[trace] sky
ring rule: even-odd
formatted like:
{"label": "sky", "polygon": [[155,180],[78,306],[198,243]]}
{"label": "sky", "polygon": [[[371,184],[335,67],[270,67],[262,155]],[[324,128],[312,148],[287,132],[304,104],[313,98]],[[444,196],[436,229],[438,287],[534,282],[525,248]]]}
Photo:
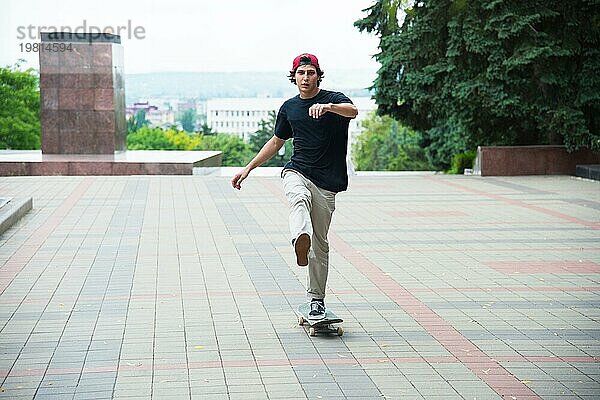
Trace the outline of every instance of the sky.
{"label": "sky", "polygon": [[[323,70],[364,69],[375,73],[379,64],[371,57],[378,52],[378,38],[368,33],[360,33],[353,25],[354,21],[367,15],[362,10],[372,5],[376,0],[322,0],[302,1],[280,0],[212,0],[111,0],[95,1],[73,0],[0,0],[2,11],[0,15],[0,66],[12,65],[20,58],[26,59],[25,67],[39,68],[38,54],[21,51],[21,45],[38,42],[37,27],[42,26],[79,28],[83,25],[117,30],[119,26],[126,26],[121,31],[122,44],[124,48],[126,73],[139,73],[164,71],[221,72],[244,71],[286,71],[290,69],[292,60],[298,54],[308,52],[317,55]],[[34,26],[33,35],[29,34],[28,26]]]}

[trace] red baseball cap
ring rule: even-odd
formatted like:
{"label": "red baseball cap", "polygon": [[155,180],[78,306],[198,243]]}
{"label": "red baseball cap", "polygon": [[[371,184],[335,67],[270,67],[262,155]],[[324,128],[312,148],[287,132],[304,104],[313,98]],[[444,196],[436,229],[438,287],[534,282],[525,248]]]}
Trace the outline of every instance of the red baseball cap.
{"label": "red baseball cap", "polygon": [[[306,53],[305,53],[298,55],[293,61],[293,65],[292,70],[296,70],[301,64],[301,58],[306,57],[310,59],[310,63],[318,69],[320,69],[318,60],[316,56],[312,54]],[[301,65],[309,64],[305,62]]]}

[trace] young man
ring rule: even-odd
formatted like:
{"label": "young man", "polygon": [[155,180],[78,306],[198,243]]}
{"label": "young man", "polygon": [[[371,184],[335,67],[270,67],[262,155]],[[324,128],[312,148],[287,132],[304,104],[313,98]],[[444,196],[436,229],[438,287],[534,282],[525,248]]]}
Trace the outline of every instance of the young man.
{"label": "young man", "polygon": [[302,267],[308,265],[308,297],[312,300],[309,318],[317,320],[325,318],[325,306],[324,302],[329,262],[329,248],[327,236],[335,204],[335,193],[346,190],[348,181],[346,159],[349,120],[357,116],[358,110],[344,94],[320,89],[319,85],[324,74],[319,65],[317,57],[311,54],[301,54],[294,59],[289,77],[291,82],[298,87],[299,94],[283,103],[277,115],[274,135],[247,166],[230,180],[233,187],[239,190],[242,182],[254,168],[258,167],[275,155],[288,139],[293,138],[293,153],[290,160],[284,167],[282,174],[284,188],[290,207],[289,223],[297,264]]}

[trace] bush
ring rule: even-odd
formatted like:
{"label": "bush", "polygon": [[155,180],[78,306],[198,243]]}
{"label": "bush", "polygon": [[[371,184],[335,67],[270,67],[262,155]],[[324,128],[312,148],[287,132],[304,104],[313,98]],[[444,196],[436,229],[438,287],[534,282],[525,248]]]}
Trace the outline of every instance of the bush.
{"label": "bush", "polygon": [[457,154],[452,157],[451,167],[448,173],[453,174],[464,174],[464,169],[472,169],[474,164],[475,159],[477,155],[477,151],[468,151],[466,152]]}
{"label": "bush", "polygon": [[200,134],[190,134],[172,129],[166,130],[157,127],[153,128],[144,126],[136,131],[129,134],[127,138],[129,150],[201,150],[222,151],[222,166],[244,166],[251,160],[254,155],[249,145],[243,141],[243,139],[235,135],[225,134],[219,134],[207,136]]}
{"label": "bush", "polygon": [[451,162],[453,155],[465,152],[470,148],[465,141],[465,133],[460,123],[455,120],[449,119],[441,125],[423,132],[420,146],[424,148],[428,160],[435,169],[439,171],[444,171],[451,168]]}
{"label": "bush", "polygon": [[401,125],[389,116],[378,116],[373,113],[361,122],[364,130],[358,137],[352,148],[352,154],[356,170],[362,171],[367,170],[403,171],[410,170],[427,170],[431,168],[426,158],[425,151],[418,145],[422,138],[419,133]]}
{"label": "bush", "polygon": [[205,150],[222,151],[222,166],[244,166],[253,158],[254,154],[250,147],[243,139],[236,135],[220,133],[219,134],[207,136],[203,136],[201,141],[195,150]]}
{"label": "bush", "polygon": [[144,126],[134,132],[129,134],[127,137],[127,148],[130,150],[177,150],[177,148],[171,141],[164,130],[160,128],[152,128]]}
{"label": "bush", "polygon": [[25,71],[20,71],[20,63],[13,66],[0,67],[0,149],[7,149],[24,150],[37,149],[41,148],[40,131],[40,103],[39,80],[37,73],[31,68]]}

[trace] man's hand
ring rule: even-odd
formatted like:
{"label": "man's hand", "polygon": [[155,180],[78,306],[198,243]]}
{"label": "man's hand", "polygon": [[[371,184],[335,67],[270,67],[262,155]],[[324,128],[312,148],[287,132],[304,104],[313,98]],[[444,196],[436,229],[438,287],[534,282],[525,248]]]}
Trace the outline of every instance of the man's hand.
{"label": "man's hand", "polygon": [[316,119],[321,117],[324,114],[330,111],[332,107],[332,103],[323,104],[317,103],[316,103],[309,108],[309,114],[311,117]]}
{"label": "man's hand", "polygon": [[243,170],[234,175],[231,181],[233,188],[240,190],[242,181],[246,179],[249,174],[249,172],[245,167]]}
{"label": "man's hand", "polygon": [[336,104],[330,103],[324,104],[316,103],[309,108],[309,115],[315,119],[320,117],[324,114],[328,112],[332,112],[339,115],[349,118],[355,118],[358,113],[358,109],[353,104],[349,103],[342,103]]}
{"label": "man's hand", "polygon": [[240,190],[242,181],[246,179],[250,173],[254,168],[258,167],[273,157],[285,143],[285,139],[281,139],[274,135],[271,139],[266,142],[256,156],[239,172],[230,180],[233,188]]}

